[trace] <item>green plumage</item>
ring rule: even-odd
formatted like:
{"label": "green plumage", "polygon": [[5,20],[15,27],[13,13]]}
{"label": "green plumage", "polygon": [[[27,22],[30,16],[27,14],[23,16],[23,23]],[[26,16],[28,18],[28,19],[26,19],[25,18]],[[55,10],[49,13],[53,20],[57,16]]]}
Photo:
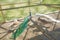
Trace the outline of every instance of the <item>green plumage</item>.
{"label": "green plumage", "polygon": [[16,38],[26,29],[28,25],[29,19],[30,18],[26,17],[23,22],[23,23],[20,24],[18,29],[13,33],[13,37]]}

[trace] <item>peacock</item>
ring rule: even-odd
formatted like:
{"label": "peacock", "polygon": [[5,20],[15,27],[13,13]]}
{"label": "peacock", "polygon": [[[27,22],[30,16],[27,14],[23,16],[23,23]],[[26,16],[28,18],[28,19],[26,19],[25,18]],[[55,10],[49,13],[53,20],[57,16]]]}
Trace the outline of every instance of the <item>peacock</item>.
{"label": "peacock", "polygon": [[30,17],[28,15],[25,19],[24,17],[24,20],[19,26],[16,30],[12,35],[12,37],[16,39],[16,38],[20,36],[23,31],[27,28],[29,20],[30,20]]}

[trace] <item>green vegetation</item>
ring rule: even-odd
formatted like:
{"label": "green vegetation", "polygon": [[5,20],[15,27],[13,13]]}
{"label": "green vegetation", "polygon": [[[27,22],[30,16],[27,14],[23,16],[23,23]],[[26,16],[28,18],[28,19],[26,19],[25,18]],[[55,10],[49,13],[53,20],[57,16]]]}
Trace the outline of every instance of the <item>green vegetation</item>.
{"label": "green vegetation", "polygon": [[[27,16],[29,14],[29,8],[20,8],[20,9],[7,10],[2,12],[4,12],[5,20],[10,20],[15,18],[21,18],[21,17],[24,17]],[[9,4],[9,3],[12,3],[13,5],[5,5],[5,6],[2,6],[2,8],[11,8],[12,7],[26,6],[29,3],[17,4],[17,5],[14,4],[13,3],[22,3],[22,2],[28,2],[28,0],[0,0],[0,2],[3,5],[3,4]],[[52,8],[46,6],[35,6],[35,7],[30,7],[32,14],[35,14],[35,13],[46,13],[46,12],[51,12],[51,11],[53,12],[54,11],[58,9]],[[31,5],[36,5],[36,3],[40,3],[41,2],[42,4],[60,4],[60,0],[30,0],[31,3]],[[2,22],[4,20],[1,13],[0,13],[0,22]],[[41,1],[42,1],[42,2]],[[34,3],[35,3],[35,4]]]}

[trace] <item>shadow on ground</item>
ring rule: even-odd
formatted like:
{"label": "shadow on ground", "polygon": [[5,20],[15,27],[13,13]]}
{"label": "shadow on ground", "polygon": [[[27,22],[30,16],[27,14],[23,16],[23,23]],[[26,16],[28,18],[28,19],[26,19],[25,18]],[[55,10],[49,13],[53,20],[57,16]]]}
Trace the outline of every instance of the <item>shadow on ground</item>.
{"label": "shadow on ground", "polygon": [[[56,38],[56,40],[60,40],[60,28],[56,29],[55,30],[50,32],[52,35],[52,36]],[[47,37],[42,34],[43,35],[38,35],[27,40],[49,40]]]}

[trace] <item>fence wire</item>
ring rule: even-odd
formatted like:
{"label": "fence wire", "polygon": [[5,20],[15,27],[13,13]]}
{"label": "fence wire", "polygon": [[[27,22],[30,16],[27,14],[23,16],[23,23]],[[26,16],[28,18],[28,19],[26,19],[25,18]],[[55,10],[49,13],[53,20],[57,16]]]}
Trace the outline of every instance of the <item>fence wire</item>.
{"label": "fence wire", "polygon": [[[2,16],[4,20],[4,23],[6,21],[5,18],[4,12],[2,11],[9,10],[17,9],[24,8],[29,8],[29,12],[30,10],[29,6],[30,7],[41,6],[45,6],[58,9],[60,10],[60,4],[44,4],[36,3],[36,1],[34,2],[26,2],[18,3],[14,3],[4,4],[0,4],[0,9]],[[19,4],[25,4],[25,3],[29,4],[25,6],[13,7],[3,9],[2,6],[14,5],[19,5],[17,4],[21,5]],[[30,3],[33,3],[35,5],[30,5]],[[9,33],[5,34],[2,38],[6,36],[6,35]],[[56,27],[56,24],[55,25]],[[24,39],[25,39],[25,38],[24,37]]]}

